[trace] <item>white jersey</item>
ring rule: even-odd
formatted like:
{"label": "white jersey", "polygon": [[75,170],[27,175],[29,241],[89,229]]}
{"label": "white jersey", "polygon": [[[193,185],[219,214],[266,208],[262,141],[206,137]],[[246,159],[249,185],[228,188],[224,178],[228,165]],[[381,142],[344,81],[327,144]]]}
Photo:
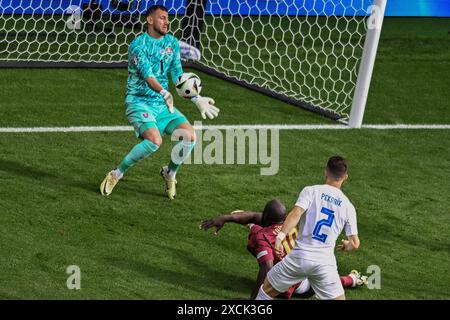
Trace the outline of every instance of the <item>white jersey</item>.
{"label": "white jersey", "polygon": [[308,260],[320,262],[324,264],[336,264],[334,253],[335,244],[338,237],[344,228],[347,236],[352,235],[357,235],[357,221],[355,208],[341,190],[335,187],[325,184],[305,187],[301,192],[295,205],[307,211],[303,215],[300,221],[299,232],[299,237],[297,241],[294,250],[299,257]]}

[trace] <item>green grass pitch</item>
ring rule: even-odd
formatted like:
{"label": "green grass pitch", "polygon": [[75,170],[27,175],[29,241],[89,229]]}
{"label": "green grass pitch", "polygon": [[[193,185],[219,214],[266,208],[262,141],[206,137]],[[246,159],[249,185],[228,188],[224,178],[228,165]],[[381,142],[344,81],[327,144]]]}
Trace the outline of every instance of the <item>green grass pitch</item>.
{"label": "green grass pitch", "polygon": [[[228,225],[217,236],[197,229],[203,219],[238,209],[261,210],[267,200],[277,196],[291,208],[303,186],[322,182],[323,166],[329,155],[342,154],[350,160],[350,179],[343,189],[357,207],[361,249],[347,254],[337,253],[339,270],[343,275],[356,268],[364,272],[370,264],[381,267],[381,290],[359,288],[345,291],[348,299],[450,299],[450,269],[449,197],[450,183],[450,130],[361,130],[280,131],[280,170],[276,176],[260,176],[258,165],[185,165],[178,175],[178,196],[174,202],[165,198],[158,168],[169,160],[171,144],[167,136],[159,152],[131,170],[109,198],[99,196],[98,186],[104,176],[137,141],[131,132],[95,133],[0,133],[0,299],[228,299],[248,297],[257,274],[257,263],[246,250],[246,231],[242,226]],[[364,123],[450,124],[450,40],[448,19],[386,19],[385,21]],[[59,69],[36,70],[2,69],[0,73],[0,127],[127,125],[122,103],[127,70],[81,70]],[[328,124],[332,121],[201,73],[204,84],[204,94],[214,97],[221,110],[219,118],[206,124]],[[70,264],[81,267],[81,290],[68,290],[66,269]],[[193,105],[176,97],[176,103],[191,121],[201,119]]]}

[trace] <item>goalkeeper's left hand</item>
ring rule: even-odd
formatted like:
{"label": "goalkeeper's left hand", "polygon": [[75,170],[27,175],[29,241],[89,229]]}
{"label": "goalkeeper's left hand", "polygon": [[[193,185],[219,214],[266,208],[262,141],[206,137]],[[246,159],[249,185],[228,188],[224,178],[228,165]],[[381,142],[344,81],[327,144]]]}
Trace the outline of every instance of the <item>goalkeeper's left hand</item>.
{"label": "goalkeeper's left hand", "polygon": [[209,119],[213,119],[218,116],[220,109],[214,106],[214,102],[215,103],[213,99],[208,97],[203,97],[199,95],[197,96],[192,98],[191,100],[198,108],[204,120],[205,118],[206,120],[206,115]]}

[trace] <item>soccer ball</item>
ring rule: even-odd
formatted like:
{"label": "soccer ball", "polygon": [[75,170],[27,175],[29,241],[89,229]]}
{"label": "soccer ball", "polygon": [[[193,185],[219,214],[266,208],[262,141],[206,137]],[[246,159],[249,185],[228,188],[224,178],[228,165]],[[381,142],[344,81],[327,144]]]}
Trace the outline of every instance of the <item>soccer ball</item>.
{"label": "soccer ball", "polygon": [[182,97],[187,98],[191,98],[196,96],[200,93],[202,86],[200,78],[195,74],[193,73],[183,73],[178,79],[175,86],[176,88],[177,93]]}

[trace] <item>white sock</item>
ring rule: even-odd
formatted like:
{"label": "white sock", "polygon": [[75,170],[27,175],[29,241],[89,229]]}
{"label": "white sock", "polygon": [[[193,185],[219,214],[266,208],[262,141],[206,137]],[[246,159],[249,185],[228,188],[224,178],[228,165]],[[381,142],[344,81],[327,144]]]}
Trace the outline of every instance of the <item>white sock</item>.
{"label": "white sock", "polygon": [[113,169],[112,173],[115,178],[120,180],[123,176],[123,174],[118,168],[114,170]]}
{"label": "white sock", "polygon": [[255,300],[273,300],[273,298],[266,294],[263,289],[263,285],[262,284],[258,292],[257,296]]}
{"label": "white sock", "polygon": [[310,288],[311,287],[309,282],[308,279],[306,279],[302,281],[299,286],[295,291],[296,294],[302,294],[308,292]]}

